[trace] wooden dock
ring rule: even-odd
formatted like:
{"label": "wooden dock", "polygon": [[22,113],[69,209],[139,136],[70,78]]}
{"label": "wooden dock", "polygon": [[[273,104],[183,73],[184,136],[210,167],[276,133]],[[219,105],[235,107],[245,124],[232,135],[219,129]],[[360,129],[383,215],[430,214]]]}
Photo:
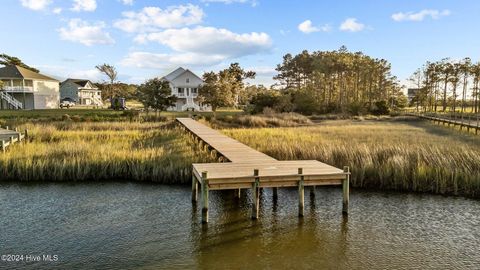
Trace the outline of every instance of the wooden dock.
{"label": "wooden dock", "polygon": [[216,155],[221,163],[193,164],[192,187],[192,202],[198,202],[198,184],[201,188],[202,210],[202,222],[208,222],[208,200],[209,190],[234,190],[237,197],[243,189],[252,189],[253,199],[251,219],[257,219],[259,211],[259,188],[273,188],[273,196],[277,197],[277,187],[298,187],[299,199],[299,216],[303,216],[304,208],[304,187],[311,186],[313,191],[315,186],[328,185],[343,185],[343,212],[348,214],[349,192],[349,181],[350,173],[347,166],[342,170],[315,160],[279,161],[267,155],[249,147],[233,139],[190,118],[176,118],[182,127],[190,133],[200,145],[206,147]]}
{"label": "wooden dock", "polygon": [[0,128],[0,134],[1,148],[2,152],[5,152],[7,148],[15,143],[20,142],[26,138],[28,133],[26,129],[23,134],[17,130],[10,130],[8,126],[4,128]]}
{"label": "wooden dock", "polygon": [[478,134],[480,127],[480,116],[478,115],[475,117],[467,116],[469,117],[461,117],[461,115],[449,115],[439,114],[431,113],[433,114],[423,113],[410,113],[409,115],[418,117],[424,119],[433,121],[434,123],[446,125],[451,126],[459,126],[461,131],[464,127],[468,131],[472,130],[475,131],[475,134]]}

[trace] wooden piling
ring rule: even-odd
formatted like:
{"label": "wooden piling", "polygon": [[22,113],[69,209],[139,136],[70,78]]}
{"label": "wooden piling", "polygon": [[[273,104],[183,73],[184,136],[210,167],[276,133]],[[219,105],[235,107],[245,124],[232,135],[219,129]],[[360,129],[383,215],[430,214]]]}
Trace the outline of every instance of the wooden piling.
{"label": "wooden piling", "polygon": [[311,186],[310,189],[310,196],[313,197],[315,196],[316,186]]}
{"label": "wooden piling", "polygon": [[252,185],[252,213],[251,218],[254,219],[258,219],[259,213],[259,189],[258,191],[259,183],[259,171],[258,169],[254,169],[254,173],[255,179],[254,183]]}
{"label": "wooden piling", "polygon": [[192,174],[192,202],[196,203],[198,199],[198,182],[194,174]]}
{"label": "wooden piling", "polygon": [[278,197],[278,188],[277,187],[273,187],[272,190],[273,195],[273,199],[276,200]]}
{"label": "wooden piling", "polygon": [[208,223],[208,199],[209,195],[208,178],[208,173],[206,172],[202,172],[202,180],[201,184],[202,198],[202,223]]}
{"label": "wooden piling", "polygon": [[348,166],[346,166],[344,167],[344,171],[346,174],[347,172],[346,177],[342,182],[343,196],[343,203],[342,212],[346,214],[348,214],[349,198],[349,184],[350,174],[350,170]]}
{"label": "wooden piling", "polygon": [[234,191],[234,197],[238,199],[241,197],[241,189],[240,188],[235,190]]}
{"label": "wooden piling", "polygon": [[6,150],[6,143],[3,139],[2,141],[1,147],[2,149],[3,154]]}
{"label": "wooden piling", "polygon": [[298,173],[300,177],[300,179],[298,185],[299,200],[298,207],[298,213],[299,217],[303,217],[304,215],[304,183],[303,168],[298,168]]}

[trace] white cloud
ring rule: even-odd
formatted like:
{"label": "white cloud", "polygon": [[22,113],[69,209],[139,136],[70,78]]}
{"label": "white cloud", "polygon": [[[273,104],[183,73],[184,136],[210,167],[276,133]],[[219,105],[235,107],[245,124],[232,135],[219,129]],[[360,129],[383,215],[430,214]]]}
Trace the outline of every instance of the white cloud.
{"label": "white cloud", "polygon": [[56,8],[55,8],[51,11],[55,14],[60,14],[62,12],[62,8],[58,7]]}
{"label": "white cloud", "polygon": [[49,5],[52,3],[52,0],[20,0],[21,4],[25,7],[34,10],[43,10]]}
{"label": "white cloud", "polygon": [[250,70],[255,71],[257,76],[264,76],[271,77],[279,73],[275,70],[275,67],[265,66],[257,66],[255,67],[246,68],[245,70]]}
{"label": "white cloud", "polygon": [[359,22],[358,22],[356,18],[347,18],[340,26],[340,30],[343,31],[356,32],[361,31],[365,29],[365,25]]}
{"label": "white cloud", "polygon": [[126,32],[140,32],[157,31],[162,28],[169,28],[187,26],[201,23],[204,16],[204,12],[200,7],[190,4],[187,5],[171,6],[163,10],[157,7],[145,7],[139,12],[128,11],[121,14],[126,18],[118,20],[114,24],[114,26]]}
{"label": "white cloud", "polygon": [[133,2],[135,1],[131,0],[121,0],[124,5],[133,5]]}
{"label": "white cloud", "polygon": [[72,8],[71,9],[78,12],[81,11],[92,11],[96,10],[97,6],[96,0],[73,0],[74,2],[74,4]]}
{"label": "white cloud", "polygon": [[98,70],[94,68],[88,69],[82,69],[74,68],[69,66],[55,65],[34,65],[40,69],[41,69],[42,73],[49,75],[60,80],[64,80],[68,78],[83,79],[87,79],[95,82],[98,81],[102,81],[103,76]]}
{"label": "white cloud", "polygon": [[258,5],[258,2],[255,0],[201,0],[201,2],[206,3],[221,3],[225,4],[240,3],[242,4],[249,3],[254,7]]}
{"label": "white cloud", "polygon": [[328,25],[326,25],[318,27],[317,26],[313,26],[311,20],[305,20],[305,21],[299,24],[298,27],[299,31],[303,32],[304,33],[310,33],[322,31],[323,32],[327,32],[331,30],[331,27]]}
{"label": "white cloud", "polygon": [[391,16],[393,20],[400,22],[401,21],[423,21],[426,17],[430,17],[433,19],[438,19],[442,17],[447,16],[451,14],[450,10],[445,10],[441,11],[437,10],[432,10],[427,9],[417,12],[408,12],[404,13],[402,12],[396,13]]}
{"label": "white cloud", "polygon": [[111,44],[115,43],[115,42],[109,33],[103,31],[106,26],[104,22],[99,22],[90,24],[87,22],[80,19],[71,19],[68,23],[68,27],[63,27],[58,30],[60,34],[60,39],[69,41],[76,42],[89,46],[96,44]]}
{"label": "white cloud", "polygon": [[132,52],[127,55],[120,63],[124,66],[142,68],[165,69],[183,65],[194,66],[210,66],[221,62],[225,60],[225,56],[221,55],[208,55],[193,53],[182,53],[164,54],[144,52]]}
{"label": "white cloud", "polygon": [[86,70],[77,70],[68,72],[67,75],[68,78],[75,78],[86,79],[90,80],[94,82],[98,82],[103,80],[103,74],[102,74],[96,69],[90,69]]}
{"label": "white cloud", "polygon": [[272,43],[270,37],[264,33],[254,33],[240,34],[234,33],[225,29],[219,29],[211,27],[199,27],[192,29],[187,28],[179,29],[169,29],[161,32],[138,35],[136,40],[140,42],[147,42],[152,41],[157,42],[168,47],[174,51],[173,53],[166,53],[160,54],[145,52],[131,52],[127,57],[122,60],[122,65],[143,68],[150,68],[163,69],[181,65],[196,66],[211,66],[233,58],[259,53],[270,49]]}
{"label": "white cloud", "polygon": [[176,51],[181,52],[188,52],[201,54],[218,55],[223,55],[227,58],[233,58],[258,53],[263,51],[267,51],[271,48],[272,42],[269,36],[265,33],[258,33],[256,32],[241,34],[234,33],[226,29],[222,29],[211,27],[198,26],[194,28],[168,29],[160,32],[138,35],[135,40],[140,43],[144,43],[150,41],[154,41],[167,46]]}

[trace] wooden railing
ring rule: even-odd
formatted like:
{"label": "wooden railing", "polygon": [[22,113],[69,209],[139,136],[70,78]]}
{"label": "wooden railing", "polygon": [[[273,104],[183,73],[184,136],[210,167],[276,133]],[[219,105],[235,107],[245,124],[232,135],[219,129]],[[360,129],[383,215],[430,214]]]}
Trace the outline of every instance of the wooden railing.
{"label": "wooden railing", "polygon": [[4,100],[15,109],[21,109],[23,108],[23,104],[12,96],[6,92],[2,91],[0,91],[0,100]]}
{"label": "wooden railing", "polygon": [[462,129],[466,128],[468,132],[471,129],[475,130],[476,135],[480,129],[480,113],[471,113],[449,112],[425,112],[414,110],[406,110],[405,114],[419,117],[420,118],[431,120],[440,124],[458,126]]}

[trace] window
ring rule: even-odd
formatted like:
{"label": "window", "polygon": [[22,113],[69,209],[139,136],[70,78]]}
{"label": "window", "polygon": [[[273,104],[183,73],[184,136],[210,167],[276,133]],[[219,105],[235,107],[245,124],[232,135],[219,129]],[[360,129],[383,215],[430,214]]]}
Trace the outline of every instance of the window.
{"label": "window", "polygon": [[197,94],[197,88],[192,88],[191,92],[194,94]]}
{"label": "window", "polygon": [[186,83],[189,83],[189,78],[186,78]]}
{"label": "window", "polygon": [[178,94],[180,95],[184,95],[184,88],[178,88]]}

